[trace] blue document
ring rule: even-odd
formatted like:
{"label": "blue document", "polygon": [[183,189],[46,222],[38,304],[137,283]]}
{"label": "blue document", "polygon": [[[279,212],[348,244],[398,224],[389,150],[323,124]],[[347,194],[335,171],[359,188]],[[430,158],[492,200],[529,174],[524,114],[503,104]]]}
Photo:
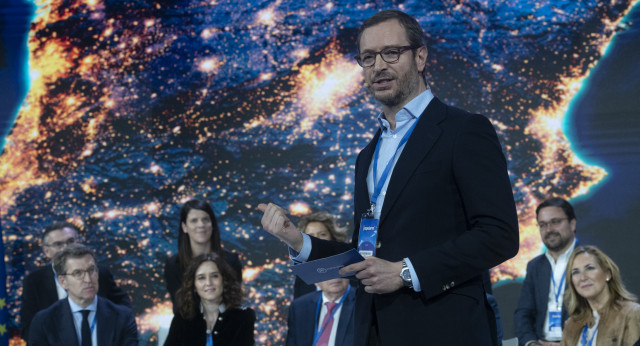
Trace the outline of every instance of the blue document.
{"label": "blue document", "polygon": [[359,262],[365,259],[360,255],[356,249],[351,249],[349,251],[336,255],[295,265],[291,267],[294,273],[306,283],[311,284],[341,277],[349,277],[353,275],[353,272],[345,275],[340,275],[338,271],[343,267],[351,264]]}

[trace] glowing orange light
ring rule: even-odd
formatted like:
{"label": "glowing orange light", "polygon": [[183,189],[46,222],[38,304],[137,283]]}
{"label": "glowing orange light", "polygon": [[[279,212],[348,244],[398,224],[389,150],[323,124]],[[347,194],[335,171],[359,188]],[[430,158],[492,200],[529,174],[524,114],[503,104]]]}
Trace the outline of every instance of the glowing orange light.
{"label": "glowing orange light", "polygon": [[306,203],[302,202],[295,202],[289,206],[289,211],[291,215],[302,215],[307,214],[311,212],[310,208]]}

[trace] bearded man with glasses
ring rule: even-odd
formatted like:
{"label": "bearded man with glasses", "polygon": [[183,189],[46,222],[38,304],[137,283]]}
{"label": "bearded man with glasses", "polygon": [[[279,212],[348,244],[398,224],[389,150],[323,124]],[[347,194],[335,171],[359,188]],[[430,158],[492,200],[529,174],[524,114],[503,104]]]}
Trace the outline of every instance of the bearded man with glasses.
{"label": "bearded man with glasses", "polygon": [[[53,263],[38,268],[26,276],[23,283],[20,316],[21,332],[22,338],[26,340],[32,320],[36,313],[50,306],[59,300],[67,297],[67,293],[58,280]],[[77,243],[79,230],[77,226],[69,222],[55,222],[45,228],[42,239],[42,249],[46,260],[51,261],[55,255],[70,245]],[[117,286],[111,273],[106,267],[98,266],[98,274],[99,278],[98,295],[105,297],[117,304],[130,307],[131,303],[129,296]]]}
{"label": "bearded man with glasses", "polygon": [[517,215],[505,158],[494,128],[486,117],[446,105],[433,95],[425,80],[428,51],[421,26],[414,18],[400,11],[385,10],[365,20],[358,33],[356,60],[363,70],[365,84],[382,109],[376,118],[380,127],[372,140],[360,153],[355,163],[354,212],[354,230],[351,244],[318,239],[299,232],[281,207],[271,203],[257,206],[263,213],[262,228],[288,244],[295,263],[334,255],[358,246],[361,222],[365,233],[377,226],[377,240],[367,241],[359,250],[367,256],[364,261],[341,268],[341,274],[354,273],[361,282],[356,294],[354,345],[498,345],[495,318],[487,299],[482,277],[484,272],[517,254],[519,239]]}
{"label": "bearded man with glasses", "polygon": [[532,259],[528,264],[518,304],[514,314],[514,323],[520,346],[552,346],[559,345],[562,338],[562,330],[568,314],[563,302],[566,283],[565,271],[569,258],[577,243],[576,233],[576,217],[572,206],[565,198],[549,198],[537,206],[536,213],[541,239],[546,248],[546,252]]}
{"label": "bearded man with glasses", "polygon": [[28,344],[36,346],[72,345],[87,346],[109,345],[138,346],[138,340],[137,327],[134,314],[129,308],[115,304],[108,300],[98,296],[98,269],[95,256],[91,250],[81,244],[70,244],[54,256],[53,263],[59,282],[68,293],[67,299],[61,299],[46,309],[39,312],[35,315],[28,337]]}

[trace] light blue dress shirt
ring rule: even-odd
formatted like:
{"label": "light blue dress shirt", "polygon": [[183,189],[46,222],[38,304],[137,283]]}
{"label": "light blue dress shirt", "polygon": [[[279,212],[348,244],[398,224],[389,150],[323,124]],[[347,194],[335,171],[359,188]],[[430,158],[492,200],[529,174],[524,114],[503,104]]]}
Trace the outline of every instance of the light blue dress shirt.
{"label": "light blue dress shirt", "polygon": [[[83,316],[81,310],[88,310],[92,311],[89,314],[88,319],[90,327],[92,326],[93,322],[96,317],[98,297],[96,294],[93,301],[90,305],[85,308],[80,307],[80,306],[73,302],[70,297],[68,300],[74,320],[75,329],[77,333],[78,343],[80,345],[82,344],[81,339],[81,328]],[[92,331],[91,337],[93,346],[97,346],[97,330],[98,328],[96,320],[96,324]]]}
{"label": "light blue dress shirt", "polygon": [[[389,174],[377,199],[373,217],[380,219],[381,212],[389,182],[393,174],[393,170],[406,144],[399,148],[396,154],[396,149],[402,138],[406,133],[419,118],[434,97],[430,89],[427,89],[412,100],[396,114],[396,128],[391,130],[389,122],[385,119],[382,111],[377,117],[381,130],[381,138],[378,156],[377,172],[376,178],[380,177],[389,160],[393,160],[392,166]],[[303,247],[299,253],[290,248],[290,255],[295,264],[307,261],[311,251],[311,241],[308,235],[303,233]],[[419,280],[409,258],[404,258],[411,274],[413,287],[416,292],[420,292],[421,288]],[[374,188],[373,179],[373,159],[369,168],[367,179],[367,183],[369,198],[372,197]]]}

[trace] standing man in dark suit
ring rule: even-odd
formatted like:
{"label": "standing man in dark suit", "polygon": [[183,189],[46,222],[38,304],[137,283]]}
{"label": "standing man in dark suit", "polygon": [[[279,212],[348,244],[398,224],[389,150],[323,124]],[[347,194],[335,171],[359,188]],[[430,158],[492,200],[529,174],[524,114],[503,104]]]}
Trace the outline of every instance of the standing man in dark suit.
{"label": "standing man in dark suit", "polygon": [[[58,281],[52,264],[38,269],[26,276],[23,285],[21,313],[20,311],[22,336],[25,340],[29,334],[29,327],[33,318],[37,312],[50,306],[57,301],[66,297],[67,293]],[[69,245],[77,242],[79,229],[73,224],[69,222],[56,222],[45,228],[42,240],[42,248],[47,260],[51,261],[55,255]],[[99,284],[98,295],[106,298],[117,304],[130,307],[130,300],[127,294],[116,285],[112,275],[106,267],[98,266]]]}
{"label": "standing man in dark suit", "polygon": [[107,345],[134,346],[138,345],[137,327],[133,313],[129,308],[117,305],[106,299],[98,296],[98,270],[93,252],[84,246],[77,244],[71,244],[55,255],[53,261],[59,282],[68,294],[67,299],[61,299],[48,308],[37,313],[32,322],[27,343],[31,346],[52,346],[56,345],[65,346],[102,346]]}
{"label": "standing man in dark suit", "polygon": [[354,272],[361,283],[356,296],[355,325],[355,345],[410,345],[419,342],[432,345],[497,345],[495,318],[487,301],[481,273],[517,254],[519,236],[516,210],[504,155],[494,129],[487,118],[446,105],[432,95],[424,76],[428,53],[422,30],[417,21],[405,13],[391,10],[378,13],[365,21],[360,28],[357,44],[359,54],[356,58],[363,69],[365,82],[374,98],[380,102],[382,110],[378,117],[380,129],[356,159],[354,199],[354,233],[352,245],[321,240],[300,233],[279,206],[272,204],[257,206],[263,213],[262,227],[290,246],[293,261],[313,260],[345,251],[357,245],[363,214],[378,224],[375,254],[364,261],[342,268],[341,273]]}
{"label": "standing man in dark suit", "polygon": [[531,260],[528,264],[519,302],[514,314],[514,325],[520,346],[559,346],[562,338],[562,330],[568,314],[563,302],[566,285],[565,272],[568,260],[576,245],[577,241],[575,234],[577,222],[573,208],[569,202],[561,198],[551,198],[539,204],[535,211],[542,241],[546,247],[547,251]]}
{"label": "standing man in dark suit", "polygon": [[[338,278],[321,282],[316,284],[320,291],[308,293],[294,300],[290,305],[288,317],[288,328],[286,346],[352,346],[354,342],[354,330],[353,321],[355,301],[355,288],[349,286],[349,279]],[[326,337],[322,336],[327,333]]]}

